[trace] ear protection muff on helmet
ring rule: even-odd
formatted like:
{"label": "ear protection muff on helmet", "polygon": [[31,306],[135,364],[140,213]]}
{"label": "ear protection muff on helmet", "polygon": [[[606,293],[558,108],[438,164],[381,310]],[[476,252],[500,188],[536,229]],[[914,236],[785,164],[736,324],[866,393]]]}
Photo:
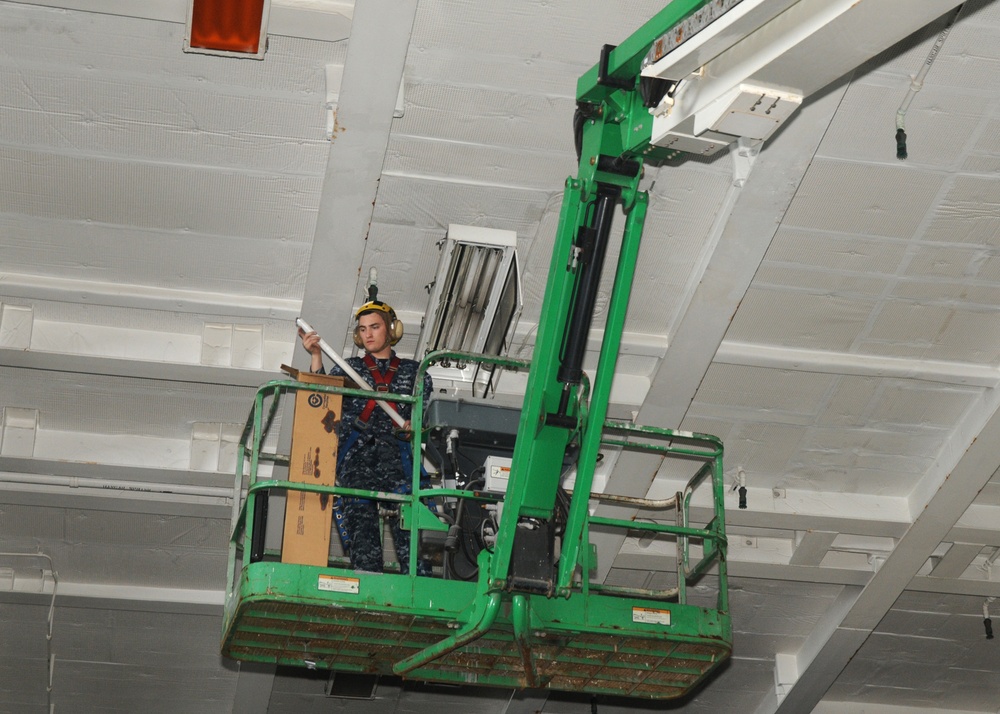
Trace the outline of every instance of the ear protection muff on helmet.
{"label": "ear protection muff on helmet", "polygon": [[[380,312],[387,316],[388,330],[389,340],[391,345],[396,345],[402,337],[404,333],[404,328],[403,324],[397,317],[395,312],[392,307],[387,304],[380,301],[374,300],[366,303],[359,307],[355,314],[356,322],[363,314],[371,312]],[[353,333],[353,341],[357,347],[364,349],[364,345],[360,335],[359,327],[356,323]]]}

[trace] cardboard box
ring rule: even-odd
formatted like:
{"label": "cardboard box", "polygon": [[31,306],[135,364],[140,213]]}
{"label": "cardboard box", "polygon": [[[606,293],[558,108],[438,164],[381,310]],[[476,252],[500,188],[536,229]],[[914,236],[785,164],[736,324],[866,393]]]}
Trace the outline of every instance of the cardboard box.
{"label": "cardboard box", "polygon": [[[342,396],[338,395],[301,390],[296,393],[288,481],[327,485],[335,485],[338,443],[335,427],[341,416]],[[286,563],[327,566],[329,557],[332,517],[332,497],[324,494],[288,491],[285,514],[281,560]],[[295,375],[299,381],[330,386],[344,386],[344,378],[302,372]]]}

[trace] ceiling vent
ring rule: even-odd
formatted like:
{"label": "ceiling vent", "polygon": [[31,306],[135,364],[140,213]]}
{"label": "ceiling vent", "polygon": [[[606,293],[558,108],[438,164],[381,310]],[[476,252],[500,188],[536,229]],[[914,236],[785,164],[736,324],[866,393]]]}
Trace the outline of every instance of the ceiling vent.
{"label": "ceiling vent", "polygon": [[[443,350],[500,356],[506,354],[522,307],[522,296],[516,251],[516,232],[457,225],[450,225],[446,236],[440,245],[441,253],[434,281],[429,287],[429,300],[416,351],[418,359],[433,351]],[[495,385],[496,371],[491,365],[474,364],[455,359],[442,362],[435,372],[435,379],[443,378],[473,384]]]}
{"label": "ceiling vent", "polygon": [[270,0],[188,0],[187,20],[184,47],[185,52],[208,54],[244,58],[263,59],[267,41],[266,31],[270,7]]}

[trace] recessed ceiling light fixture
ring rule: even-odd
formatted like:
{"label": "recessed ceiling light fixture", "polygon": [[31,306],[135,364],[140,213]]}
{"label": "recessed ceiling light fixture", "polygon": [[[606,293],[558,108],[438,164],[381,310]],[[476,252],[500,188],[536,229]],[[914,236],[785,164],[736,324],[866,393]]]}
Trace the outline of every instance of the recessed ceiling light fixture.
{"label": "recessed ceiling light fixture", "polygon": [[271,0],[188,0],[188,9],[184,51],[189,52],[236,57],[262,59],[266,48],[267,39],[266,32]]}

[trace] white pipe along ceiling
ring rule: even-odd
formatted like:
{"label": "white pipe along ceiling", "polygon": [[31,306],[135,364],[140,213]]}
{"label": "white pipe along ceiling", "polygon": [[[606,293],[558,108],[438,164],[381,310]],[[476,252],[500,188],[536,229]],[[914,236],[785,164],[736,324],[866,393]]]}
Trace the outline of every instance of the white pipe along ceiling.
{"label": "white pipe along ceiling", "polygon": [[[0,0],[0,643],[0,711],[21,714],[303,714],[347,710],[357,713],[623,714],[634,711],[856,714],[1000,713],[1000,643],[985,636],[1000,582],[1000,0],[747,1],[739,16],[675,64],[693,80],[653,111],[654,139],[689,151],[644,171],[649,205],[608,413],[615,419],[718,435],[724,443],[733,655],[725,667],[689,697],[665,705],[555,691],[436,686],[384,676],[369,699],[345,699],[325,672],[234,662],[219,654],[238,446],[257,386],[281,376],[280,365],[309,366],[294,323],[305,318],[339,354],[355,354],[350,331],[373,267],[380,293],[407,327],[396,351],[412,357],[448,226],[472,226],[515,234],[523,305],[507,354],[531,358],[565,181],[578,170],[572,126],[578,79],[666,5],[666,1],[462,0],[270,0],[264,54],[258,59],[184,52],[188,4],[181,0]],[[595,537],[599,579],[608,586],[666,589],[677,566],[673,545],[634,533]],[[719,106],[740,83],[787,87],[773,97],[787,117],[763,138],[720,142]],[[608,450],[594,485],[620,496],[667,500],[684,487],[679,473]],[[595,367],[612,284],[602,284],[583,368]],[[496,380],[496,404],[519,405],[526,376],[510,372]],[[773,30],[728,55],[717,48],[766,15]],[[662,515],[620,501],[594,507],[599,515],[649,521]],[[442,397],[469,396],[460,379],[435,381]],[[709,519],[709,503],[694,501],[693,517]]]}

